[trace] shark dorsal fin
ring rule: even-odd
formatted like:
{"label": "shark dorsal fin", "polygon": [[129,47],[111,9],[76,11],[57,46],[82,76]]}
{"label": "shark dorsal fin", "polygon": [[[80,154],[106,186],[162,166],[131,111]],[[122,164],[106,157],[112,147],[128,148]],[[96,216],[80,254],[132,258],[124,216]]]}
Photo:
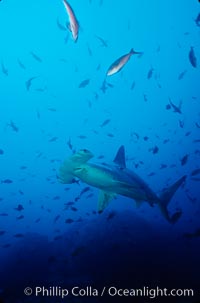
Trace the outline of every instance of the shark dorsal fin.
{"label": "shark dorsal fin", "polygon": [[125,150],[123,144],[118,150],[118,151],[115,157],[113,162],[118,165],[122,168],[126,168],[125,154]]}

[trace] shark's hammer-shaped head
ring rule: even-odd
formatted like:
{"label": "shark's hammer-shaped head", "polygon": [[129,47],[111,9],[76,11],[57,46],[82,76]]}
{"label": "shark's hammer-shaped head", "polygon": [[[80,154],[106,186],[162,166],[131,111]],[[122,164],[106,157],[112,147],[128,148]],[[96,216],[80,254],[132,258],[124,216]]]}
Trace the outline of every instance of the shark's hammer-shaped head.
{"label": "shark's hammer-shaped head", "polygon": [[85,149],[81,149],[70,157],[65,160],[60,167],[59,172],[58,178],[61,183],[67,183],[65,184],[73,183],[75,175],[74,173],[75,171],[80,165],[84,164],[93,157],[93,155],[89,150]]}

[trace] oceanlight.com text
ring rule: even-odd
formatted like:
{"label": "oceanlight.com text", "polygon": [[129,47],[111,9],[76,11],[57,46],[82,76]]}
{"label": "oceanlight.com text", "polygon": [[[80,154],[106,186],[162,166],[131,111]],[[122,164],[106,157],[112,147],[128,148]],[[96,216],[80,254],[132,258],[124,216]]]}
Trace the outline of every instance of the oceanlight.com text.
{"label": "oceanlight.com text", "polygon": [[105,286],[101,289],[90,286],[82,288],[78,286],[74,286],[73,288],[65,288],[58,286],[54,286],[46,288],[45,286],[36,286],[35,288],[27,287],[24,289],[24,293],[26,296],[47,297],[59,297],[63,299],[69,296],[80,297],[98,297],[102,296],[119,297],[144,297],[148,298],[153,299],[160,297],[194,297],[194,289],[173,289],[154,287],[156,288],[144,287],[136,289],[132,288],[128,289],[123,288],[119,288],[114,286],[107,287]]}

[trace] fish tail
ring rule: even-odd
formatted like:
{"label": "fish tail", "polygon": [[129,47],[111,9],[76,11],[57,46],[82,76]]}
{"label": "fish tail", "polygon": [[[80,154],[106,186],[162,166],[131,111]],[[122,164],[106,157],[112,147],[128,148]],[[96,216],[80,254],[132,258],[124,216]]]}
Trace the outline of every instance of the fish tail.
{"label": "fish tail", "polygon": [[130,54],[142,54],[142,52],[137,52],[132,48],[131,47]]}
{"label": "fish tail", "polygon": [[173,224],[176,223],[182,214],[182,211],[180,210],[176,211],[171,217],[170,215],[167,208],[173,196],[180,186],[182,185],[186,178],[185,174],[183,177],[182,177],[169,187],[163,191],[159,198],[159,205],[161,212],[167,221]]}

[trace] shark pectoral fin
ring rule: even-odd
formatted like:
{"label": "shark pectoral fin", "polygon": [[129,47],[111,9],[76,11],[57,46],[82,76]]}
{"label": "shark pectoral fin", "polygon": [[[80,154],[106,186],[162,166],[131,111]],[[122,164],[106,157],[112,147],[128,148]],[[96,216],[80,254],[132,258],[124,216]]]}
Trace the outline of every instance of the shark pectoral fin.
{"label": "shark pectoral fin", "polygon": [[98,211],[99,213],[103,212],[103,210],[107,207],[109,203],[116,195],[116,194],[104,191],[101,190],[99,194],[98,205]]}
{"label": "shark pectoral fin", "polygon": [[73,181],[74,177],[72,173],[71,162],[67,160],[65,161],[64,161],[60,167],[58,175],[58,179],[60,183],[70,184],[74,182]]}
{"label": "shark pectoral fin", "polygon": [[69,184],[73,183],[74,179],[74,176],[71,174],[66,173],[64,174],[60,173],[58,177],[57,177],[60,183]]}

